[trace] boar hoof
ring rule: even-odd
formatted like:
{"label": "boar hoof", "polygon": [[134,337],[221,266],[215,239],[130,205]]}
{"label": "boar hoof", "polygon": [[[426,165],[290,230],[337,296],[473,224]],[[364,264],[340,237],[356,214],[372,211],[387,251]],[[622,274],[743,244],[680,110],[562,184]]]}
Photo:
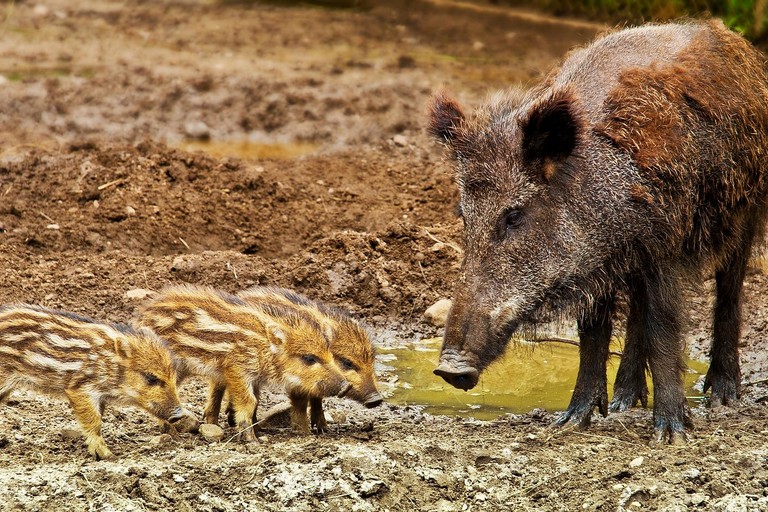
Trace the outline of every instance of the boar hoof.
{"label": "boar hoof", "polygon": [[625,388],[623,389],[614,389],[614,396],[610,403],[608,410],[611,412],[623,412],[628,410],[635,406],[639,402],[643,407],[647,407],[647,401],[648,391],[646,386],[646,388],[633,391]]}
{"label": "boar hoof", "polygon": [[738,379],[731,378],[723,372],[714,371],[711,366],[705,378],[703,390],[706,393],[711,387],[710,407],[727,406],[732,404],[740,397],[740,384]]}
{"label": "boar hoof", "polygon": [[440,376],[447,382],[458,389],[462,389],[466,391],[473,388],[477,385],[479,378],[479,372],[475,368],[469,367],[458,369],[443,362],[433,371],[434,374]]}

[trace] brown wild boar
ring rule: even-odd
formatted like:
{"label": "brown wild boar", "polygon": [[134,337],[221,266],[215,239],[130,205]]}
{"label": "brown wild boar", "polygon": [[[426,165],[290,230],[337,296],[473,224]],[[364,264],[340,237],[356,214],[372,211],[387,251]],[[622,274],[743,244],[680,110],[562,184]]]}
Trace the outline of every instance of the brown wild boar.
{"label": "brown wild boar", "polygon": [[749,43],[717,21],[693,21],[676,24],[650,25],[613,32],[574,52],[540,84],[523,95],[499,94],[468,119],[456,102],[441,93],[431,105],[431,133],[447,145],[456,162],[466,249],[436,373],[458,388],[474,388],[482,371],[503,352],[513,332],[556,316],[572,314],[577,319],[580,341],[580,366],[571,403],[558,422],[588,425],[594,408],[607,415],[606,362],[616,305],[628,303],[626,343],[609,409],[618,412],[647,401],[646,368],[654,383],[654,424],[656,441],[683,442],[691,423],[683,390],[685,309],[682,291],[686,280],[700,280],[704,272],[714,271],[716,292],[711,360],[704,387],[712,389],[712,403],[726,405],[739,397],[741,375],[738,355],[743,279],[753,243],[762,237],[768,199],[768,76],[764,58]]}
{"label": "brown wild boar", "polygon": [[161,419],[172,423],[184,417],[176,391],[176,375],[173,358],[164,341],[147,329],[134,329],[126,325],[101,323],[70,313],[29,305],[13,305],[0,308],[0,403],[16,388],[26,388],[53,396],[64,396],[69,400],[75,415],[85,434],[88,451],[99,460],[114,457],[101,435],[102,414],[106,403],[110,402],[141,407]]}
{"label": "brown wild boar", "polygon": [[[310,299],[305,296],[290,290],[273,287],[252,287],[237,294],[240,298],[255,306],[262,304],[278,304],[298,309],[312,316],[322,328],[330,342],[330,349],[338,366],[351,387],[347,397],[355,400],[370,408],[380,405],[384,401],[377,387],[374,372],[375,349],[366,330],[345,311]],[[322,398],[293,395],[290,397],[294,408],[306,408],[309,401],[311,426],[321,433],[328,431],[322,404]]]}
{"label": "brown wild boar", "polygon": [[[204,414],[205,423],[217,424],[224,389],[228,392],[234,412],[235,422],[244,441],[255,441],[255,434],[252,426],[255,422],[260,387],[269,384],[280,386],[290,395],[317,397],[346,394],[350,386],[334,362],[328,343],[319,326],[310,316],[280,305],[252,305],[235,296],[211,288],[183,285],[164,290],[141,310],[139,322],[166,338],[180,359],[178,374],[180,380],[189,375],[199,375],[210,381],[210,393]],[[292,424],[300,431],[310,431],[305,407],[292,411]]]}

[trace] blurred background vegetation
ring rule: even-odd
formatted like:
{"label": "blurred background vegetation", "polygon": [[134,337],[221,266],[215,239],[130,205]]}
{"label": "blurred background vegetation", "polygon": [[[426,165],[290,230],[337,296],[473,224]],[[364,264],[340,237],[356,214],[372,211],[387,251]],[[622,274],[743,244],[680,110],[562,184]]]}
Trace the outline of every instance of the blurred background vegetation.
{"label": "blurred background vegetation", "polygon": [[688,16],[699,16],[708,13],[723,19],[729,26],[755,41],[766,40],[768,36],[768,0],[498,0],[494,3],[518,6],[531,7],[558,15],[575,16],[615,23],[625,22],[634,23],[646,21],[659,21]]}

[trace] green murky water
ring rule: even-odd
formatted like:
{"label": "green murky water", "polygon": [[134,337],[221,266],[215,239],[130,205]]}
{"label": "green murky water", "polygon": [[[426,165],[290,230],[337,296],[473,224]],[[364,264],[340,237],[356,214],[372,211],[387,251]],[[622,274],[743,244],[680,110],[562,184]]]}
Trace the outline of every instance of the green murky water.
{"label": "green murky water", "polygon": [[[524,413],[536,408],[552,411],[564,410],[568,406],[578,370],[578,347],[559,343],[512,343],[506,354],[483,373],[477,386],[467,392],[454,388],[432,373],[437,364],[442,339],[436,338],[401,349],[380,350],[384,363],[391,366],[398,378],[388,400],[400,405],[415,404],[424,405],[430,414],[441,414],[470,416],[480,419],[493,419],[505,413]],[[696,361],[688,361],[689,371],[685,376],[686,393],[690,401],[696,402],[702,398],[700,393],[692,389],[698,378],[707,372],[707,364]],[[612,395],[613,382],[619,365],[619,358],[613,355],[608,361],[609,400]]]}

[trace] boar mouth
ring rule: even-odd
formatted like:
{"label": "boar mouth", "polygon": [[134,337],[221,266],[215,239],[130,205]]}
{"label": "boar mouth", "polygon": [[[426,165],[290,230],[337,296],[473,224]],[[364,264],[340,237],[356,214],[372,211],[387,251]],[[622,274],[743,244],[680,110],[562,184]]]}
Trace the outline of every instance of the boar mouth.
{"label": "boar mouth", "polygon": [[458,368],[443,360],[433,372],[436,375],[440,376],[447,382],[458,389],[462,389],[466,391],[473,388],[477,385],[479,378],[479,372],[476,368],[469,366],[465,366]]}

